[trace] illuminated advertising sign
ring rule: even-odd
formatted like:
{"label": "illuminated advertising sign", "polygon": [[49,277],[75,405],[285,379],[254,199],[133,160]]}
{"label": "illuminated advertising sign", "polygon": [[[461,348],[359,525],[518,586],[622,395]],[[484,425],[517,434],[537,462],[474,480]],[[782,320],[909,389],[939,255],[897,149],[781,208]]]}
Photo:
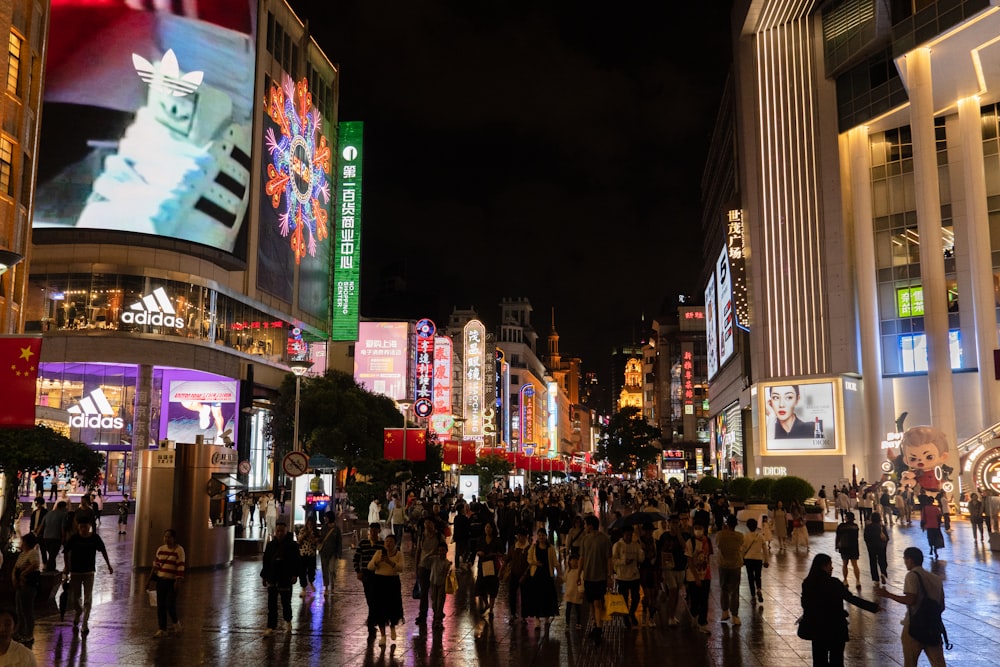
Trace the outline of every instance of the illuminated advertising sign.
{"label": "illuminated advertising sign", "polygon": [[445,336],[434,337],[433,358],[432,412],[430,421],[431,431],[441,436],[449,436],[453,427],[452,398],[452,361],[453,347],[452,340]]}
{"label": "illuminated advertising sign", "polygon": [[288,74],[282,73],[280,81],[265,80],[266,87],[263,108],[263,158],[261,162],[261,211],[259,228],[257,285],[262,289],[291,303],[295,271],[300,270],[299,307],[325,320],[328,316],[329,296],[329,211],[332,199],[330,182],[332,154],[328,136],[330,125],[314,107],[306,79],[296,82]]}
{"label": "illuminated advertising sign", "polygon": [[501,425],[503,441],[510,446],[512,443],[512,429],[510,409],[510,366],[505,360],[501,364],[501,395],[502,397],[500,405],[501,419]]}
{"label": "illuminated advertising sign", "polygon": [[520,392],[520,409],[521,445],[522,451],[529,446],[534,447],[535,443],[535,390],[532,385],[526,384],[521,387]]}
{"label": "illuminated advertising sign", "polygon": [[559,448],[558,419],[558,404],[557,400],[559,385],[555,382],[549,382],[547,385],[547,399],[549,446],[548,455],[551,459],[557,456]]}
{"label": "illuminated advertising sign", "polygon": [[[989,489],[995,493],[1000,493],[1000,448],[994,448],[989,450],[985,450],[985,454],[975,459],[973,478],[975,484],[985,489]],[[971,454],[969,459],[972,460]]]}
{"label": "illuminated advertising sign", "polygon": [[749,331],[750,317],[746,276],[746,252],[744,242],[744,223],[741,209],[734,209],[727,212],[726,238],[733,298],[736,316],[736,325]]}
{"label": "illuminated advertising sign", "polygon": [[181,330],[185,325],[183,317],[177,315],[176,310],[162,287],[158,287],[148,294],[143,295],[138,301],[132,304],[118,317],[121,324],[132,325],[163,326]]}
{"label": "illuminated advertising sign", "polygon": [[679,326],[680,330],[686,332],[704,332],[706,327],[705,310],[703,307],[683,306],[678,308]]}
{"label": "illuminated advertising sign", "polygon": [[777,381],[761,384],[757,391],[759,412],[766,417],[761,420],[761,454],[769,455],[793,453],[832,454],[842,454],[844,450],[840,404],[840,379],[821,379],[783,382]]}
{"label": "illuminated advertising sign", "polygon": [[663,450],[663,458],[666,459],[676,460],[685,459],[686,455],[684,450],[674,449]]}
{"label": "illuminated advertising sign", "polygon": [[903,317],[924,316],[924,301],[922,291],[922,286],[911,287],[897,288],[897,299],[898,317],[903,318]]}
{"label": "illuminated advertising sign", "polygon": [[406,322],[360,322],[359,327],[359,337],[355,347],[354,368],[354,378],[357,383],[373,393],[386,396],[397,401],[407,399],[408,332],[410,325]]}
{"label": "illuminated advertising sign", "polygon": [[694,356],[693,357],[694,345],[690,342],[683,342],[681,348],[682,348],[681,367],[681,389],[684,408],[684,414],[689,415],[694,414],[694,388],[693,384]]}
{"label": "illuminated advertising sign", "polygon": [[414,413],[419,417],[428,417],[432,413],[434,348],[434,338],[436,331],[436,326],[431,319],[423,318],[416,323],[416,336],[414,390]]}
{"label": "illuminated advertising sign", "polygon": [[175,370],[165,370],[163,374],[163,396],[161,410],[160,440],[166,439],[184,443],[194,443],[197,436],[203,436],[205,444],[225,444],[227,438],[236,441],[238,398],[238,382],[229,378],[199,371]]}
{"label": "illuminated advertising sign", "polygon": [[463,384],[464,430],[465,435],[475,438],[483,436],[483,421],[485,405],[485,379],[483,375],[485,367],[485,326],[478,320],[471,320],[464,326],[463,337],[464,345],[463,364],[464,380]]}
{"label": "illuminated advertising sign", "polygon": [[113,408],[101,388],[97,387],[87,395],[81,398],[77,404],[68,408],[69,419],[68,423],[71,428],[95,428],[120,430],[125,426],[122,418],[118,416],[119,411]]}
{"label": "illuminated advertising sign", "polygon": [[718,371],[719,366],[718,347],[718,329],[716,305],[716,287],[714,273],[710,278],[705,290],[705,313],[707,360],[707,377],[710,381]]}
{"label": "illuminated advertising sign", "polygon": [[723,249],[716,264],[717,310],[719,357],[718,363],[721,368],[732,356],[734,349],[734,339],[735,317],[727,249]]}
{"label": "illuminated advertising sign", "polygon": [[358,334],[358,310],[361,251],[363,129],[363,122],[341,122],[338,126],[340,165],[338,173],[338,220],[334,250],[333,288],[334,298],[332,339],[336,341],[354,341]]}
{"label": "illuminated advertising sign", "polygon": [[[251,144],[256,54],[253,3],[156,3],[157,10],[137,9],[154,3],[86,2],[79,0],[51,0],[44,103],[45,132],[41,132],[37,193],[33,224],[36,229],[111,230],[186,240],[245,257],[245,229],[250,196]],[[88,237],[75,234],[74,242]]]}

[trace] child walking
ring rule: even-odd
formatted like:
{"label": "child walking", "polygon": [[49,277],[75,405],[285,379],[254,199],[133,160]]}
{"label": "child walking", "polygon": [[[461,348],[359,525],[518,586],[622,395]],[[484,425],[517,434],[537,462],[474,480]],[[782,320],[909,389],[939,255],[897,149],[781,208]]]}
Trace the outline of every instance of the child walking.
{"label": "child walking", "polygon": [[571,616],[575,610],[576,620],[575,628],[581,629],[583,625],[582,610],[583,612],[583,592],[580,582],[580,565],[578,556],[572,556],[569,561],[569,569],[567,573],[566,578],[564,601],[566,605],[566,630],[570,628]]}
{"label": "child walking", "polygon": [[447,558],[448,543],[439,542],[437,554],[431,557],[430,578],[430,599],[434,615],[433,629],[443,629],[443,622],[444,616],[443,609],[446,596],[446,583],[452,564]]}

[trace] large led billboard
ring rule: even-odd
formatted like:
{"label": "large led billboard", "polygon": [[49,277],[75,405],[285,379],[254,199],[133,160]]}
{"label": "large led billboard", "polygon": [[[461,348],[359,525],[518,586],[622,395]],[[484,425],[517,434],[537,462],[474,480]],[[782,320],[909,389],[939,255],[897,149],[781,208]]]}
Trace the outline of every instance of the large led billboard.
{"label": "large led billboard", "polygon": [[705,314],[707,361],[707,377],[710,381],[718,371],[719,366],[718,347],[718,329],[716,303],[716,285],[715,276],[713,271],[705,290]]}
{"label": "large led billboard", "polygon": [[257,285],[262,289],[291,303],[295,273],[299,271],[299,308],[326,321],[329,315],[330,224],[332,152],[329,137],[331,126],[314,105],[305,78],[297,82],[284,72],[279,82],[266,77],[263,111],[263,158],[261,162],[261,210],[259,230]]}
{"label": "large led billboard", "polygon": [[115,230],[185,240],[245,256],[245,229],[250,192],[251,146],[255,62],[254,3],[154,3],[174,11],[136,9],[137,3],[109,0],[52,0],[34,228]]}
{"label": "large led billboard", "polygon": [[160,427],[160,438],[185,443],[194,443],[199,435],[206,444],[225,444],[227,440],[236,442],[238,399],[238,382],[230,378],[193,370],[169,369],[163,371],[163,385]]}
{"label": "large led billboard", "polygon": [[721,368],[732,356],[734,349],[734,340],[735,318],[730,267],[728,259],[728,250],[724,247],[716,263],[717,313],[719,356],[718,363]]}
{"label": "large led billboard", "polygon": [[355,347],[354,378],[357,383],[373,393],[384,395],[396,401],[407,399],[408,332],[410,325],[406,322],[361,322],[359,326],[359,337]]}
{"label": "large led billboard", "polygon": [[761,454],[766,455],[797,453],[830,454],[843,454],[844,450],[841,402],[841,387],[839,379],[821,379],[817,380],[802,380],[776,381],[761,384],[758,389],[758,408],[763,416],[761,439],[762,443]]}

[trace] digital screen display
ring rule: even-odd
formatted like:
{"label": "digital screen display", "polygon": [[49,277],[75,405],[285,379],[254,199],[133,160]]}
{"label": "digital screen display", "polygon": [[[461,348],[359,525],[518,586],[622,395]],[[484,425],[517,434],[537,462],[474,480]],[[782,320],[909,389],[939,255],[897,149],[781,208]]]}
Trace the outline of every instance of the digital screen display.
{"label": "digital screen display", "polygon": [[707,377],[710,381],[718,371],[719,366],[718,347],[718,328],[716,304],[716,286],[714,274],[710,278],[705,290],[705,316],[707,359]]}
{"label": "digital screen display", "polygon": [[761,385],[758,394],[764,419],[764,453],[803,452],[840,453],[840,435],[837,421],[839,394],[839,385],[831,380],[810,380],[794,382],[774,382]]}
{"label": "digital screen display", "polygon": [[361,322],[359,326],[359,337],[355,347],[354,368],[354,378],[357,383],[373,393],[383,395],[395,400],[404,400],[407,396],[408,338],[409,326],[408,322]]}
{"label": "digital screen display", "polygon": [[245,256],[245,229],[250,192],[251,147],[255,60],[254,16],[250,2],[155,3],[175,7],[174,11],[135,9],[136,3],[123,1],[52,0],[34,228],[116,230],[185,240]]}
{"label": "digital screen display", "polygon": [[717,305],[719,358],[718,362],[720,367],[726,363],[732,355],[734,350],[734,338],[735,316],[732,294],[731,274],[728,258],[728,251],[724,248],[718,259],[716,266]]}
{"label": "digital screen display", "polygon": [[238,398],[238,382],[230,378],[197,371],[177,370],[165,370],[163,376],[163,395],[161,409],[166,418],[161,420],[160,438],[185,443],[195,443],[198,435],[203,436],[205,444],[225,444],[226,438],[236,442]]}

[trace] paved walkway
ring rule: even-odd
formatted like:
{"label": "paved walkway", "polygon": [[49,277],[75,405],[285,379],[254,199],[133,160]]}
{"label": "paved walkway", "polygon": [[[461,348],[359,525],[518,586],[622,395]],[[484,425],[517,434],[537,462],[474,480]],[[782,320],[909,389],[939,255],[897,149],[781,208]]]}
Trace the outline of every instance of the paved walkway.
{"label": "paved walkway", "polygon": [[[131,536],[118,537],[109,521],[101,531],[108,541],[117,573],[110,577],[102,563],[98,568],[90,635],[85,641],[73,635],[70,616],[62,623],[57,614],[38,620],[35,651],[41,666],[250,665],[413,665],[482,666],[624,665],[704,665],[792,667],[811,665],[809,645],[795,636],[795,620],[800,614],[799,589],[813,554],[823,550],[832,554],[833,533],[813,538],[811,551],[774,553],[771,567],[764,571],[764,607],[752,609],[744,576],[740,628],[719,622],[717,581],[712,586],[711,636],[686,628],[659,627],[628,631],[619,621],[606,632],[604,644],[596,648],[557,618],[548,632],[506,622],[506,597],[502,588],[494,626],[484,625],[472,607],[467,578],[458,595],[447,598],[445,631],[424,636],[413,623],[417,603],[405,596],[407,624],[395,645],[384,649],[366,646],[365,604],[361,588],[350,569],[350,548],[338,562],[336,591],[331,598],[294,596],[292,631],[265,640],[261,634],[265,624],[265,593],[259,579],[260,559],[239,560],[227,570],[190,573],[179,603],[184,630],[180,635],[154,640],[155,614],[141,589],[142,577],[130,574]],[[955,649],[946,653],[949,664],[966,667],[994,665],[1000,649],[1000,555],[971,542],[970,525],[957,521],[937,569],[945,577],[948,608],[944,617]],[[903,606],[887,600],[878,616],[849,607],[852,639],[847,646],[847,665],[893,666],[902,664],[899,637]],[[900,593],[904,574],[901,551],[911,544],[927,549],[923,533],[916,527],[891,529],[889,589]],[[412,569],[404,575],[404,592],[413,586]],[[863,597],[874,598],[871,584],[864,584]],[[836,577],[840,575],[839,558],[834,555]],[[862,580],[871,581],[864,563]]]}

